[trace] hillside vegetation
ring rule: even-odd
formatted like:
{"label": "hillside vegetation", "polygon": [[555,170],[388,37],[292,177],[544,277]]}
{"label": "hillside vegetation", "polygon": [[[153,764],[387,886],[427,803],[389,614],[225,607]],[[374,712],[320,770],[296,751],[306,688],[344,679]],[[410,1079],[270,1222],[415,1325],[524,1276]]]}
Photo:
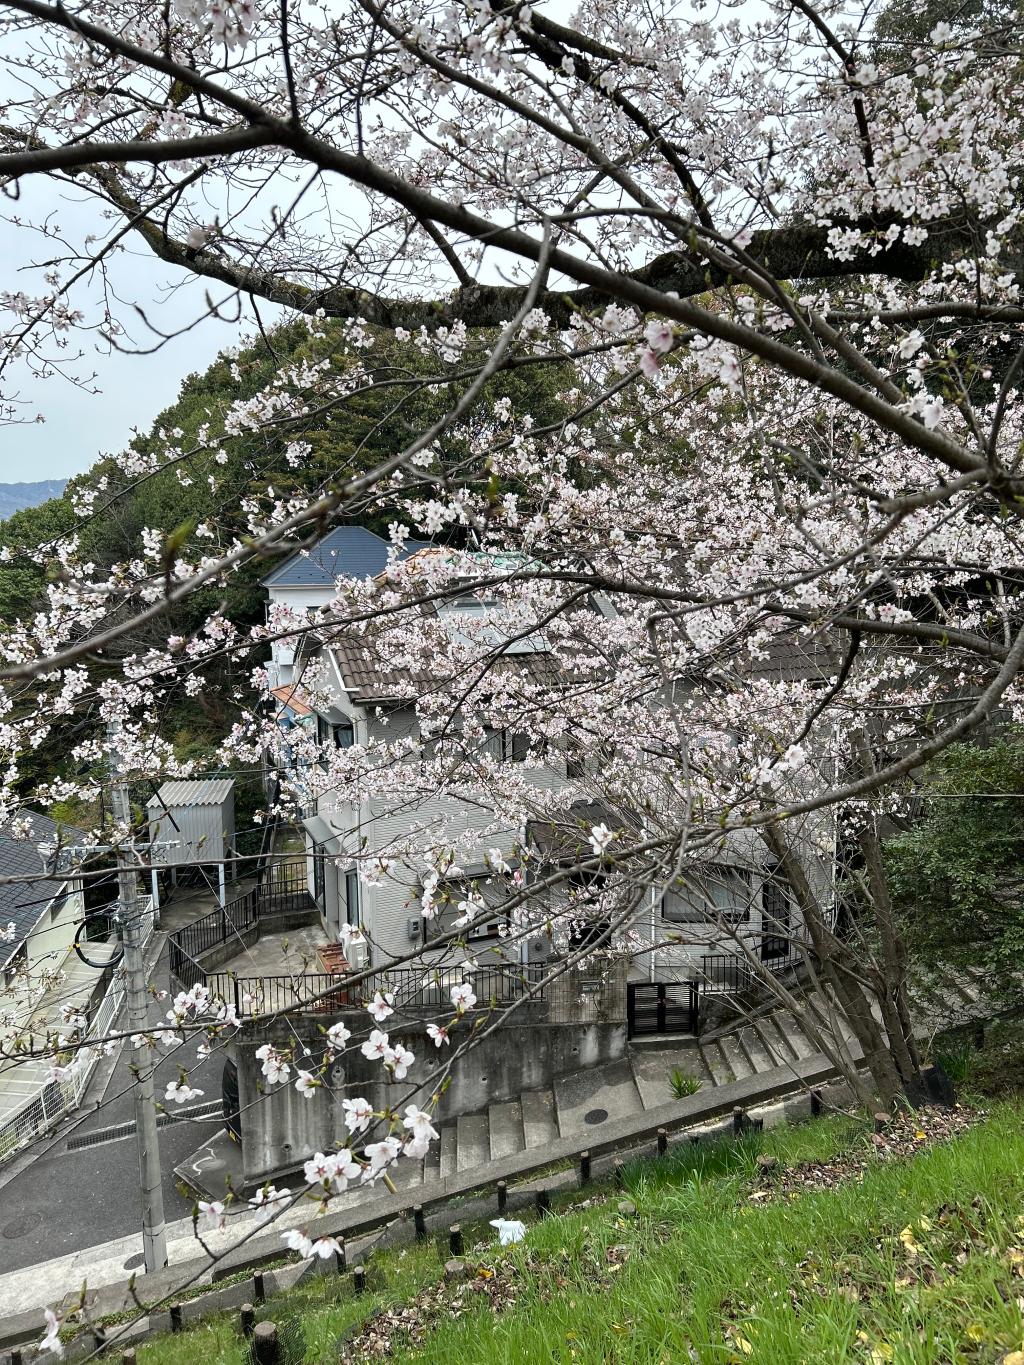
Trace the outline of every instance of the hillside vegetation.
{"label": "hillside vegetation", "polygon": [[[347,1277],[319,1276],[265,1304],[259,1316],[277,1322],[287,1364],[390,1360],[438,1365],[523,1365],[527,1362],[645,1365],[752,1361],[767,1365],[897,1362],[901,1365],[1023,1365],[1024,1335],[1024,1105],[1002,1100],[989,1111],[927,1111],[901,1119],[879,1139],[857,1120],[835,1117],[733,1141],[680,1146],[663,1159],[632,1164],[622,1190],[600,1187],[565,1197],[551,1215],[530,1223],[524,1242],[501,1251],[487,1223],[468,1231],[465,1280],[444,1280],[444,1240],[374,1256],[368,1266],[366,1295],[356,1296]],[[187,1365],[196,1358],[241,1365],[249,1356],[233,1314],[139,1347],[141,1365]]]}
{"label": "hillside vegetation", "polygon": [[[173,447],[185,456],[142,478],[126,473],[123,457],[108,457],[68,484],[62,495],[17,512],[0,526],[0,629],[27,618],[45,603],[47,585],[78,569],[54,550],[55,538],[75,533],[79,542],[78,562],[95,574],[139,555],[146,528],[163,532],[168,560],[206,556],[248,534],[247,501],[301,495],[315,497],[393,454],[439,417],[449,396],[416,384],[436,369],[436,361],[382,333],[360,361],[376,379],[389,378],[399,386],[368,389],[258,435],[225,435],[230,407],[257,394],[290,367],[326,362],[340,370],[353,362],[343,356],[339,328],[327,323],[323,335],[311,336],[303,322],[278,328],[236,354],[223,354],[205,373],[188,376],[175,403],[156,418],[149,432],[135,437],[130,448],[147,455]],[[146,629],[119,640],[116,653],[123,657],[163,643],[169,634],[189,635],[221,607],[241,629],[263,620],[266,598],[259,582],[277,559],[248,561],[225,582],[194,592]],[[180,758],[207,759],[254,697],[248,685],[249,672],[260,656],[237,665],[225,662],[222,685],[204,688],[199,697],[169,697],[166,724]],[[515,371],[495,377],[466,429],[444,436],[436,455],[451,470],[462,464],[476,420],[486,420],[492,402],[503,396],[520,405],[528,389],[533,414],[550,422],[563,412],[557,367],[549,367],[540,378]],[[24,757],[19,770],[24,791],[30,793],[37,780],[63,774],[68,746],[61,733]],[[346,517],[385,534],[397,515],[389,495],[370,492]],[[88,516],[75,511],[84,492],[101,489]],[[486,348],[488,336],[482,332],[473,344]],[[111,650],[110,668],[119,664]]]}

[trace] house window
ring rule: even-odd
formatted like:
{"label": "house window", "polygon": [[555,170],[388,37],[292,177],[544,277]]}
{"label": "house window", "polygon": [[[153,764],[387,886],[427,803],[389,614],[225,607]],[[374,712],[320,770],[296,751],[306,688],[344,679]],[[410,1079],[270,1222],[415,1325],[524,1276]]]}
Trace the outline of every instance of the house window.
{"label": "house window", "polygon": [[349,925],[355,927],[360,924],[360,891],[358,873],[354,868],[346,872],[345,879],[346,918]]}
{"label": "house window", "polygon": [[[443,882],[438,885],[434,898],[436,912],[433,918],[424,920],[424,933],[427,941],[456,930],[456,922],[466,914],[466,909],[459,909],[473,893],[481,896],[487,907],[500,905],[509,894],[505,878],[488,876],[475,879],[460,879]],[[470,941],[498,938],[505,916],[497,913],[494,918],[482,922],[467,930],[464,936]],[[481,912],[477,909],[473,912],[474,917]]]}
{"label": "house window", "polygon": [[611,928],[611,919],[600,907],[606,881],[604,873],[587,870],[570,874],[567,881],[571,896],[571,901],[567,913],[570,921],[569,940],[572,947],[584,947],[604,943]]}
{"label": "house window", "polygon": [[507,730],[502,730],[503,755],[506,762],[524,762],[528,755],[530,747],[529,738],[525,733]]}
{"label": "house window", "polygon": [[762,885],[762,931],[761,954],[762,960],[788,956],[791,950],[793,894],[789,883],[778,864],[766,866],[766,879]]}
{"label": "house window", "polygon": [[569,779],[578,780],[585,778],[587,774],[587,755],[582,746],[570,742],[566,747],[566,774]]}
{"label": "house window", "polygon": [[317,738],[320,745],[328,746],[332,745],[336,748],[348,748],[354,744],[354,728],[351,722],[331,723],[322,716],[317,715]]}
{"label": "house window", "polygon": [[498,762],[524,762],[530,753],[530,740],[526,733],[503,728],[499,730],[488,729],[485,734],[484,751]]}
{"label": "house window", "polygon": [[14,982],[18,974],[28,967],[28,957],[27,942],[22,942],[9,959],[3,969],[4,986],[9,986]]}
{"label": "house window", "polygon": [[750,874],[746,869],[725,865],[718,865],[701,869],[700,873],[684,876],[664,893],[661,910],[663,920],[679,924],[698,924],[713,923],[723,920],[729,924],[746,923],[750,918],[751,889]]}

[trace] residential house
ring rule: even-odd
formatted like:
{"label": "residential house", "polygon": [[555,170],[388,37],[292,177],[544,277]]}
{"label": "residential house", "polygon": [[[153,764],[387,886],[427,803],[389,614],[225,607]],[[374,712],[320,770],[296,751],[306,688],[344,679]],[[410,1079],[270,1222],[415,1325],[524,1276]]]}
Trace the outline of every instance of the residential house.
{"label": "residential house", "polygon": [[[530,848],[532,876],[591,857],[586,833],[604,817],[600,805],[579,797],[584,771],[562,752],[531,753],[525,736],[510,730],[488,735],[484,741],[493,759],[524,765],[524,774],[539,793],[565,794],[561,807],[550,800],[541,816],[494,834],[492,812],[457,797],[403,790],[395,796],[344,805],[328,790],[312,795],[305,813],[310,883],[327,931],[335,938],[345,923],[365,928],[378,966],[419,949],[422,961],[431,961],[430,939],[451,926],[471,883],[497,906],[502,900],[504,881],[489,874],[485,849],[497,847],[513,865],[522,849]],[[730,984],[744,956],[739,937],[763,963],[778,968],[793,960],[803,927],[792,893],[755,835],[732,835],[727,852],[698,870],[684,868],[674,886],[653,888],[636,918],[638,945],[628,974],[634,983]],[[289,656],[290,682],[273,690],[283,728],[315,727],[319,744],[344,748],[417,735],[416,696],[438,686],[438,677],[417,677],[378,658],[358,635],[325,632],[323,639],[309,632]],[[439,889],[444,907],[435,920],[425,920],[421,913],[424,867],[406,866],[397,858],[382,876],[360,877],[356,863],[389,856],[411,829],[435,826],[466,834],[482,831],[477,856],[461,863],[457,879]],[[511,645],[493,665],[505,688],[533,681],[558,684],[544,641],[530,636]],[[453,643],[489,606],[482,594],[469,590],[433,611],[445,619]],[[751,671],[796,678],[823,673],[821,662],[784,649]],[[817,851],[807,856],[808,877],[827,901],[830,891],[829,829],[817,829]],[[499,917],[475,930],[467,950],[477,955],[503,952]],[[520,961],[542,961],[548,952],[545,938],[515,946]],[[276,572],[282,582],[307,571],[287,561]],[[572,874],[573,895],[586,897],[580,877]],[[591,874],[583,879],[592,888],[598,881]]]}
{"label": "residential house", "polygon": [[58,850],[84,837],[79,831],[60,825],[44,814],[25,810],[18,818],[19,828],[0,829],[0,876],[26,879],[0,883],[0,960],[5,990],[5,1009],[12,1010],[16,1017],[26,1017],[64,970],[73,947],[76,927],[86,913],[81,879],[54,870]]}
{"label": "residential house", "polygon": [[[383,572],[387,565],[391,544],[374,532],[358,525],[341,525],[334,528],[315,544],[286,558],[261,580],[268,595],[268,618],[277,606],[301,615],[328,605],[335,595],[337,578],[371,578]],[[296,640],[285,638],[271,642],[271,659],[268,665],[269,685],[274,688],[289,684],[293,679]],[[406,555],[424,547],[424,542],[409,540],[402,553]]]}

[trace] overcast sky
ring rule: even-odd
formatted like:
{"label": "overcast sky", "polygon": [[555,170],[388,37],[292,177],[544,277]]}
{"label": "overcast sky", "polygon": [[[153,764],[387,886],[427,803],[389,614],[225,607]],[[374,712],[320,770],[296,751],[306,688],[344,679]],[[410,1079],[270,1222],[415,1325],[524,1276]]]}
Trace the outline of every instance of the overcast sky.
{"label": "overcast sky", "polygon": [[[81,378],[96,377],[86,389],[56,375],[44,380],[23,367],[2,377],[4,398],[15,397],[29,418],[41,413],[44,419],[0,427],[0,482],[27,482],[72,476],[90,467],[100,455],[124,450],[135,428],[146,431],[156,415],[175,400],[182,381],[189,373],[205,370],[222,348],[236,345],[251,325],[207,320],[150,354],[120,355],[93,333],[77,331],[73,342],[86,353],[72,367]],[[41,178],[25,178],[17,206],[5,205],[0,221],[0,293],[21,291],[34,297],[48,292],[42,264],[59,254],[61,237],[77,243],[95,226],[102,230],[94,203],[83,203],[73,191]],[[122,302],[117,312],[122,322],[131,323],[131,304],[140,300],[165,331],[191,321],[204,310],[205,285],[165,266],[126,238],[126,249],[112,265],[112,279]],[[80,286],[75,303],[94,319],[101,301],[98,283]],[[135,345],[148,350],[159,340],[138,320],[133,325]],[[50,241],[25,225],[46,219],[53,235]],[[1,319],[4,327],[13,321],[10,312]]]}

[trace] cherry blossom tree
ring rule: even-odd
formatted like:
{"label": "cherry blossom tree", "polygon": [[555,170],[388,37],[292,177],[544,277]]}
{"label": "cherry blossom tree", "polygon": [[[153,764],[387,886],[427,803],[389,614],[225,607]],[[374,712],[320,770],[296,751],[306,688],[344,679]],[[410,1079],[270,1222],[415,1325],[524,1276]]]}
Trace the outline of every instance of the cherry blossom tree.
{"label": "cherry blossom tree", "polygon": [[[316,755],[315,797],[385,801],[444,794],[492,813],[494,829],[545,827],[576,848],[573,857],[496,853],[512,941],[547,935],[560,973],[595,956],[652,962],[678,945],[643,935],[648,907],[724,854],[774,866],[797,901],[811,941],[801,951],[849,1019],[867,1068],[857,1094],[894,1102],[919,1073],[899,929],[891,918],[878,849],[887,813],[906,800],[922,762],[1003,714],[1018,715],[1024,630],[1017,607],[1021,429],[1019,24],[1013,16],[938,19],[925,36],[867,0],[848,6],[788,0],[722,13],[663,0],[640,9],[590,0],[571,16],[515,0],[319,7],[182,0],[167,9],[118,0],[63,7],[41,0],[2,0],[6,97],[0,170],[9,216],[44,245],[38,286],[0,296],[8,320],[0,371],[13,418],[23,418],[19,375],[74,383],[95,344],[152,355],[171,332],[154,300],[133,293],[130,252],[146,251],[202,294],[190,326],[249,307],[272,348],[264,306],[306,321],[318,358],[282,364],[267,387],[214,413],[193,442],[170,430],[120,462],[128,486],[166,470],[216,490],[228,450],[243,449],[257,472],[271,447],[301,470],[311,438],[369,389],[390,395],[395,414],[424,392],[444,397],[438,414],[382,459],[349,458],[303,494],[254,481],[237,527],[149,528],[133,556],[109,570],[82,561],[73,532],[53,547],[67,568],[34,618],[11,624],[3,639],[3,818],[19,812],[18,757],[91,707],[120,726],[121,761],[135,774],[187,773],[156,720],[170,688],[198,696],[217,659],[260,669],[271,637],[294,640],[313,694],[323,649],[347,647],[413,679],[414,732]],[[307,544],[333,519],[369,508],[394,516],[392,563],[378,580],[339,582],[336,600],[313,619],[278,618],[249,631],[215,608],[199,629],[124,653],[119,647],[198,592],[218,590],[249,563]],[[350,1180],[373,1180],[431,1140],[430,1096],[412,1091],[402,1120],[349,1095],[349,1137],[376,1135],[361,1165],[346,1151],[312,1159],[324,1197]],[[418,867],[424,918],[467,851],[458,829],[418,826],[359,868],[367,879]],[[438,1085],[476,1035],[499,1024],[464,986],[433,1026]],[[841,831],[853,848],[863,913],[852,939],[841,934],[826,869]],[[497,374],[556,375],[564,414],[549,422],[492,394]],[[398,1081],[412,1063],[378,992],[359,1045]],[[173,1002],[168,1032],[206,1029],[214,1046],[237,1021],[199,991]],[[224,741],[227,762],[269,752],[286,769],[278,728],[256,711]],[[267,1044],[265,1078],[309,1096],[325,1081],[287,1048]],[[76,201],[75,235],[20,207],[41,182]],[[126,485],[104,477],[81,482],[76,515],[106,516]],[[466,932],[493,912],[476,888],[444,941],[461,953]],[[445,608],[468,592],[486,600],[482,615],[454,631]],[[522,761],[505,763],[487,747],[495,731],[523,735]],[[417,368],[375,364],[385,338],[416,351]],[[32,794],[50,804],[83,787],[63,778]],[[82,764],[104,760],[101,741],[69,740]],[[510,667],[519,643],[547,661],[546,670]],[[444,552],[403,556],[410,531]],[[308,800],[285,773],[284,802]],[[564,785],[545,780],[556,754]],[[253,1201],[275,1216],[277,1193]],[[202,1211],[215,1232],[225,1210]],[[295,1249],[322,1254],[301,1232]]]}

